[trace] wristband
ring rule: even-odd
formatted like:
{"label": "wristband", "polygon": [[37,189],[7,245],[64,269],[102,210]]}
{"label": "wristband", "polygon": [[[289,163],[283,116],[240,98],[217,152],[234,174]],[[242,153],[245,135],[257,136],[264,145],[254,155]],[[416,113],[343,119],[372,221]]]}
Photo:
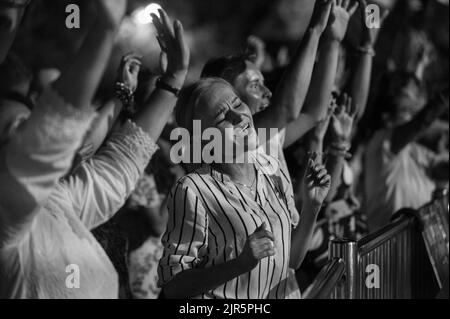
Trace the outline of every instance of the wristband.
{"label": "wristband", "polygon": [[343,143],[334,143],[330,145],[327,153],[334,156],[338,157],[342,157],[346,159],[349,159],[353,156],[349,152],[351,148],[351,147],[350,143],[346,142],[341,142]]}
{"label": "wristband", "polygon": [[343,157],[343,158],[348,160],[352,158],[352,154],[346,151],[330,148],[327,153],[330,155],[337,157]]}
{"label": "wristband", "polygon": [[369,47],[363,47],[361,46],[356,48],[356,51],[360,53],[369,55],[373,57],[377,56],[375,51],[372,47],[368,48]]}
{"label": "wristband", "polygon": [[156,88],[164,90],[169,92],[173,94],[178,98],[180,93],[180,90],[173,87],[163,81],[161,77],[156,81]]}

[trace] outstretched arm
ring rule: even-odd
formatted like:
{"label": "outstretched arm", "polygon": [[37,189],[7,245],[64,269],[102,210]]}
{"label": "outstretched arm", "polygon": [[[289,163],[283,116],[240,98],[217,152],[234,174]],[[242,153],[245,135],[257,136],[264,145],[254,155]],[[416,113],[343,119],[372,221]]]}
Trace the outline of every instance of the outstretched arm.
{"label": "outstretched arm", "polygon": [[391,139],[391,151],[395,154],[400,153],[407,145],[413,141],[441,115],[449,108],[449,91],[447,88],[446,91],[436,95],[432,100],[430,100],[425,108],[415,116],[413,120],[394,129]]}
{"label": "outstretched arm", "polygon": [[47,200],[54,188],[57,181],[66,174],[72,164],[73,157],[85,133],[89,127],[93,116],[93,111],[90,106],[93,95],[105,67],[107,59],[111,50],[116,25],[121,19],[125,11],[126,0],[99,0],[100,13],[103,19],[98,20],[98,28],[91,30],[79,54],[70,68],[66,70],[55,85],[56,93],[51,90],[44,92],[28,120],[20,127],[13,138],[0,151],[0,212],[0,246],[5,242],[21,239],[29,228],[37,212],[37,207]]}
{"label": "outstretched arm", "polygon": [[114,41],[115,35],[125,13],[127,5],[127,0],[98,0],[98,16],[73,63],[69,67],[55,83],[54,87],[64,100],[78,109],[86,109],[91,107],[91,102],[109,60]]}
{"label": "outstretched arm", "polygon": [[295,122],[291,123],[287,128],[286,135],[286,141],[290,144],[296,141],[313,128],[325,117],[331,101],[331,94],[334,86],[337,70],[339,54],[339,47],[346,34],[350,18],[355,13],[358,6],[357,1],[351,6],[349,1],[334,0],[329,23],[322,38],[320,49],[318,62],[316,63],[312,77],[311,85],[306,98],[305,106],[300,118]]}
{"label": "outstretched arm", "polygon": [[274,128],[283,129],[291,122],[297,119],[302,109],[310,84],[320,38],[326,27],[329,19],[332,0],[327,0],[325,4],[320,9],[310,28],[303,39],[283,77],[275,93],[270,107],[263,112],[255,116],[255,125],[259,128]]}
{"label": "outstretched arm", "polygon": [[[190,58],[190,51],[184,36],[184,31],[181,22],[177,20],[171,25],[169,18],[163,10],[160,10],[160,18],[153,14],[154,23],[158,33],[158,39],[162,49],[166,54],[168,63],[166,72],[161,79],[164,83],[179,90],[181,89],[184,83],[188,70]],[[145,106],[140,110],[133,120],[155,140],[159,138],[169,118],[173,112],[177,99],[173,93],[160,89],[156,89],[147,101]]]}
{"label": "outstretched arm", "polygon": [[[80,167],[68,180],[66,186],[70,193],[78,214],[82,220],[88,227],[93,228],[110,218],[124,205],[125,201],[134,189],[137,182],[143,173],[156,149],[156,143],[173,110],[178,97],[172,92],[157,88],[137,113],[118,130],[113,133],[107,142],[91,160]],[[189,50],[185,41],[181,23],[176,20],[172,26],[166,13],[160,10],[161,18],[154,16],[154,21],[162,49],[167,54],[168,64],[166,74],[161,78],[166,84],[178,89],[183,86],[189,63]],[[139,62],[136,57],[131,57],[125,64],[125,72],[132,78],[137,78],[139,70]]]}
{"label": "outstretched arm", "polygon": [[352,98],[345,94],[338,100],[338,106],[332,116],[332,122],[330,126],[331,134],[331,142],[328,147],[326,167],[331,176],[331,183],[330,190],[327,197],[328,202],[333,201],[342,182],[343,171],[346,159],[351,146],[351,140],[354,121],[356,113],[356,108],[352,102]]}
{"label": "outstretched arm", "polygon": [[369,95],[372,72],[373,60],[375,53],[374,47],[378,38],[379,33],[382,26],[390,11],[386,10],[382,15],[380,23],[380,28],[375,28],[371,29],[366,26],[367,15],[366,10],[367,4],[366,0],[358,0],[360,4],[359,8],[361,13],[361,21],[363,32],[362,40],[359,48],[357,48],[358,54],[358,59],[354,71],[349,92],[357,109],[356,120],[361,119],[364,115],[367,105]]}

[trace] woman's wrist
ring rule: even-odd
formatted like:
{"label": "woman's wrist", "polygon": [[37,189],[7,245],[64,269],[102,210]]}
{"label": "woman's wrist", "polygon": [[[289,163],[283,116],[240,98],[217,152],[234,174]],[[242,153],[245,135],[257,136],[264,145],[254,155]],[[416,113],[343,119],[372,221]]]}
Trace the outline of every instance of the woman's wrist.
{"label": "woman's wrist", "polygon": [[309,28],[308,33],[311,38],[317,38],[315,39],[319,40],[323,33],[324,32],[320,30],[319,27],[314,26]]}
{"label": "woman's wrist", "polygon": [[312,214],[312,217],[316,218],[320,212],[321,208],[322,210],[323,202],[320,203],[316,201],[310,199],[306,197],[306,200],[303,201],[302,210],[303,212],[308,211]]}
{"label": "woman's wrist", "polygon": [[373,57],[377,56],[376,55],[376,52],[374,48],[374,45],[370,42],[366,42],[355,48],[355,50],[360,54],[367,55]]}
{"label": "woman's wrist", "polygon": [[187,70],[181,70],[177,71],[168,71],[161,76],[161,80],[168,85],[175,88],[179,90],[183,87],[187,74]]}
{"label": "woman's wrist", "polygon": [[329,36],[322,36],[322,48],[329,49],[338,49],[341,43],[342,42],[337,39]]}
{"label": "woman's wrist", "polygon": [[351,148],[351,144],[349,141],[345,140],[341,140],[337,141],[335,140],[328,146],[327,153],[328,155],[336,157],[341,157],[346,159],[350,159],[352,155],[350,153]]}

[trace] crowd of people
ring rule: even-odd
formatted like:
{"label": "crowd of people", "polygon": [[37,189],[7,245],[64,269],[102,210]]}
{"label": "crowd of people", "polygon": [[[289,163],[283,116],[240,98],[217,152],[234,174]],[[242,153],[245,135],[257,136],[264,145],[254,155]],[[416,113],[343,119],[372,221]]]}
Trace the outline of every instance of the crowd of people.
{"label": "crowd of people", "polygon": [[[437,191],[448,187],[448,79],[448,44],[432,37],[433,18],[425,14],[432,4],[449,7],[441,1],[423,2],[420,8],[407,5],[416,1],[401,1],[393,11],[382,10],[375,28],[366,26],[372,17],[365,0],[317,0],[308,29],[291,51],[269,49],[260,37],[250,36],[245,52],[210,58],[199,79],[187,82],[191,53],[182,23],[161,10],[151,16],[161,50],[160,75],[149,71],[136,53],[124,55],[109,94],[99,94],[99,84],[109,62],[117,32],[127,11],[127,0],[95,0],[96,16],[76,55],[64,70],[34,75],[10,49],[31,0],[0,0],[0,298],[253,299],[299,299],[328,260],[328,241],[339,238],[357,240],[389,224],[394,213],[403,208],[418,208],[430,202]],[[184,129],[194,139],[198,137],[193,126],[200,122],[202,137],[218,133],[211,161],[177,163],[173,158],[173,129]],[[239,153],[229,160],[227,144],[243,151],[246,160],[238,161]],[[352,46],[346,39],[351,32],[358,34],[358,46]],[[398,16],[406,17],[398,31]],[[203,150],[208,148],[208,141],[200,141]],[[195,157],[189,146],[182,150]],[[275,130],[277,134],[260,134]]]}

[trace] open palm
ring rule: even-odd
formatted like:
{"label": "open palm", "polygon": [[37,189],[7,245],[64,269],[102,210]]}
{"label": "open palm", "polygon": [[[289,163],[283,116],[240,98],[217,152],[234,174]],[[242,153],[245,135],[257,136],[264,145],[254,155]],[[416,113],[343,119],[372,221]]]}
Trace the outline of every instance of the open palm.
{"label": "open palm", "polygon": [[344,94],[342,98],[340,99],[339,104],[334,113],[332,117],[333,119],[331,127],[332,135],[334,140],[341,141],[347,141],[351,139],[351,136],[356,113],[352,100],[352,98]]}
{"label": "open palm", "polygon": [[348,26],[350,19],[356,11],[358,7],[358,2],[353,2],[353,6],[350,6],[351,1],[347,0],[335,0],[332,10],[331,15],[328,26],[325,32],[326,37],[337,41],[342,42],[346,34]]}

